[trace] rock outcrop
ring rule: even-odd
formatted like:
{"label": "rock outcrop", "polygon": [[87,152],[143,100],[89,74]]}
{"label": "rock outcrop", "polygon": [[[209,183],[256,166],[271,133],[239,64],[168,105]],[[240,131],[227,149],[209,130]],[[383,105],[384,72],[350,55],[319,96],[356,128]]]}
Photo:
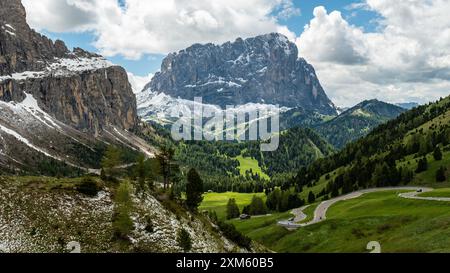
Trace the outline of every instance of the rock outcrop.
{"label": "rock outcrop", "polygon": [[297,46],[281,34],[273,33],[243,40],[239,38],[234,42],[229,42],[219,46],[211,44],[202,45],[197,44],[177,53],[169,54],[164,60],[160,71],[144,89],[153,92],[159,92],[177,98],[192,100],[196,97],[202,97],[204,103],[222,106],[231,105],[241,105],[249,103],[276,104],[287,107],[294,108],[299,107],[328,115],[336,115],[336,109],[334,105],[326,95],[315,73],[314,68],[303,59],[298,57],[298,51]]}
{"label": "rock outcrop", "polygon": [[38,101],[39,107],[60,121],[75,128],[97,136],[101,134],[104,128],[110,125],[120,129],[132,129],[137,123],[136,100],[129,83],[126,72],[123,68],[113,65],[100,56],[77,48],[70,52],[62,41],[54,42],[31,29],[26,22],[26,11],[19,0],[0,1],[0,100],[7,102],[13,101],[20,102],[25,99],[26,93],[32,95]]}

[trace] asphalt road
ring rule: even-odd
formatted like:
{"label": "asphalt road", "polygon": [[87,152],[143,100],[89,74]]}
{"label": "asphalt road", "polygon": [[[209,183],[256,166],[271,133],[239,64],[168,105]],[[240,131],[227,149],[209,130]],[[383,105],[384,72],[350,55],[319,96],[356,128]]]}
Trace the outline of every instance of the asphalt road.
{"label": "asphalt road", "polygon": [[[303,221],[307,217],[304,212],[304,211],[308,206],[293,210],[292,213],[295,216],[294,221],[282,221],[278,222],[279,225],[291,230],[319,223],[326,220],[326,213],[330,207],[338,202],[353,199],[360,197],[365,194],[384,191],[407,190],[412,192],[402,193],[398,196],[402,198],[422,200],[437,201],[450,201],[450,198],[424,197],[418,197],[419,194],[432,191],[432,188],[420,187],[389,187],[385,188],[379,188],[369,189],[358,191],[345,195],[332,199],[324,201],[318,205],[314,213],[314,219],[306,223],[300,224],[296,223]],[[422,190],[419,192],[417,191]]]}

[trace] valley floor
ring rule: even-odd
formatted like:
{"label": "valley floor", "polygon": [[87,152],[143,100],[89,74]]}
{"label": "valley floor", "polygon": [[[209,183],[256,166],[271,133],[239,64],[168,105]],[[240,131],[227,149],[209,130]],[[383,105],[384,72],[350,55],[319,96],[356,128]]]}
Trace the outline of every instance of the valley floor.
{"label": "valley floor", "polygon": [[[235,220],[231,221],[240,231],[273,250],[277,252],[308,252],[317,253],[340,252],[367,252],[367,244],[372,241],[376,241],[381,244],[383,252],[450,252],[450,210],[449,203],[429,200],[417,200],[402,198],[399,194],[405,192],[401,190],[367,193],[357,198],[341,201],[332,205],[328,211],[326,220],[315,224],[306,226],[294,231],[289,231],[278,225],[277,221],[289,218],[290,213],[278,214],[263,218],[253,219],[246,221]],[[427,192],[426,195],[432,197],[434,192]],[[436,191],[437,196],[444,190]]]}

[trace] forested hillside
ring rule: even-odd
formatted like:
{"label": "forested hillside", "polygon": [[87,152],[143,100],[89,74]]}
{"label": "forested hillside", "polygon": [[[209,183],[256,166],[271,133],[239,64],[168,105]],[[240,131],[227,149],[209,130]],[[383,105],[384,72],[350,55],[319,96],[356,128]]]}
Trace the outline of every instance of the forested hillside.
{"label": "forested hillside", "polygon": [[[441,158],[446,157],[449,150],[450,136],[450,96],[437,102],[416,108],[402,114],[396,119],[379,126],[367,136],[346,146],[342,151],[324,159],[319,159],[308,167],[301,168],[291,182],[292,185],[300,186],[313,185],[325,179],[327,185],[319,195],[327,195],[336,196],[342,193],[347,193],[359,188],[393,186],[410,183],[428,169],[428,162],[432,161],[436,163],[444,177],[444,182],[448,177],[449,163]],[[428,184],[436,182],[437,173],[429,175],[428,181],[421,181]]]}
{"label": "forested hillside", "polygon": [[314,127],[317,132],[335,147],[339,149],[343,148],[347,144],[367,135],[373,129],[379,125],[397,117],[406,110],[398,106],[375,100],[368,100],[370,101],[365,101],[346,111],[337,117],[327,122],[318,125]]}

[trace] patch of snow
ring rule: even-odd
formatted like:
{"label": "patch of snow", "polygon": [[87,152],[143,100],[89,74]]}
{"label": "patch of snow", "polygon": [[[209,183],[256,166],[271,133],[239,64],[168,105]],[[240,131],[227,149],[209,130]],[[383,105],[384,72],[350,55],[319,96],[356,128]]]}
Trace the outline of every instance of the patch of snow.
{"label": "patch of snow", "polygon": [[[47,67],[45,71],[27,71],[4,76],[0,76],[0,82],[7,80],[13,80],[20,81],[35,78],[41,78],[49,76],[68,76],[76,73],[107,68],[113,66],[111,62],[102,57],[81,58],[75,57],[71,59],[69,58],[63,58],[59,59],[55,58],[55,61],[49,65]],[[107,73],[105,73],[105,77],[107,77]]]}
{"label": "patch of snow", "polygon": [[[240,113],[253,113],[260,111],[275,112],[277,106],[271,104],[261,103],[248,103],[243,105],[239,105],[234,108],[228,109],[223,109],[219,106],[210,104],[200,103],[193,101],[169,96],[162,92],[161,93],[146,91],[138,94],[137,98],[138,108],[138,115],[142,117],[145,120],[152,120],[164,124],[171,123],[172,118],[171,113],[189,112],[194,115],[194,114],[198,114],[193,111],[195,107],[203,109],[203,112],[218,113],[223,115],[230,113],[236,115]],[[280,110],[281,113],[289,111],[291,109],[287,107],[281,107]]]}
{"label": "patch of snow", "polygon": [[2,82],[9,79],[18,81],[25,80],[31,78],[40,78],[44,77],[46,73],[42,71],[24,71],[26,72],[17,73],[11,74],[13,75],[0,76],[0,82]]}
{"label": "patch of snow", "polygon": [[[61,129],[61,128],[53,119],[53,118],[39,107],[37,101],[31,94],[25,93],[26,97],[21,103],[17,104],[17,106],[21,107],[31,114],[32,115],[38,120],[49,127],[55,129]],[[40,119],[42,115],[43,119]]]}
{"label": "patch of snow", "polygon": [[261,74],[265,73],[267,70],[268,69],[267,66],[257,71],[256,73]]}
{"label": "patch of snow", "polygon": [[45,151],[35,146],[27,139],[23,137],[15,131],[5,127],[2,125],[0,125],[0,130],[12,136],[29,147],[49,157],[53,158],[55,157],[51,155]]}
{"label": "patch of snow", "polygon": [[[229,87],[235,87],[239,88],[243,86],[242,85],[232,81],[225,81],[224,78],[220,77],[216,80],[209,81],[207,82],[202,84],[196,85],[198,84],[192,85],[185,85],[186,88],[190,88],[203,87],[211,85],[226,85]],[[243,80],[240,82],[244,82],[245,84],[246,81],[242,79]]]}
{"label": "patch of snow", "polygon": [[10,31],[5,29],[5,32],[13,36],[16,36],[16,33]]}
{"label": "patch of snow", "polygon": [[52,72],[52,75],[61,76],[66,75],[71,72],[82,72],[86,71],[102,69],[107,68],[113,66],[111,62],[102,57],[95,57],[87,58],[83,57],[81,58],[75,57],[77,58],[64,58],[58,59],[53,63],[49,65],[48,70]]}
{"label": "patch of snow", "polygon": [[6,24],[4,25],[14,31],[17,30],[9,24]]}

